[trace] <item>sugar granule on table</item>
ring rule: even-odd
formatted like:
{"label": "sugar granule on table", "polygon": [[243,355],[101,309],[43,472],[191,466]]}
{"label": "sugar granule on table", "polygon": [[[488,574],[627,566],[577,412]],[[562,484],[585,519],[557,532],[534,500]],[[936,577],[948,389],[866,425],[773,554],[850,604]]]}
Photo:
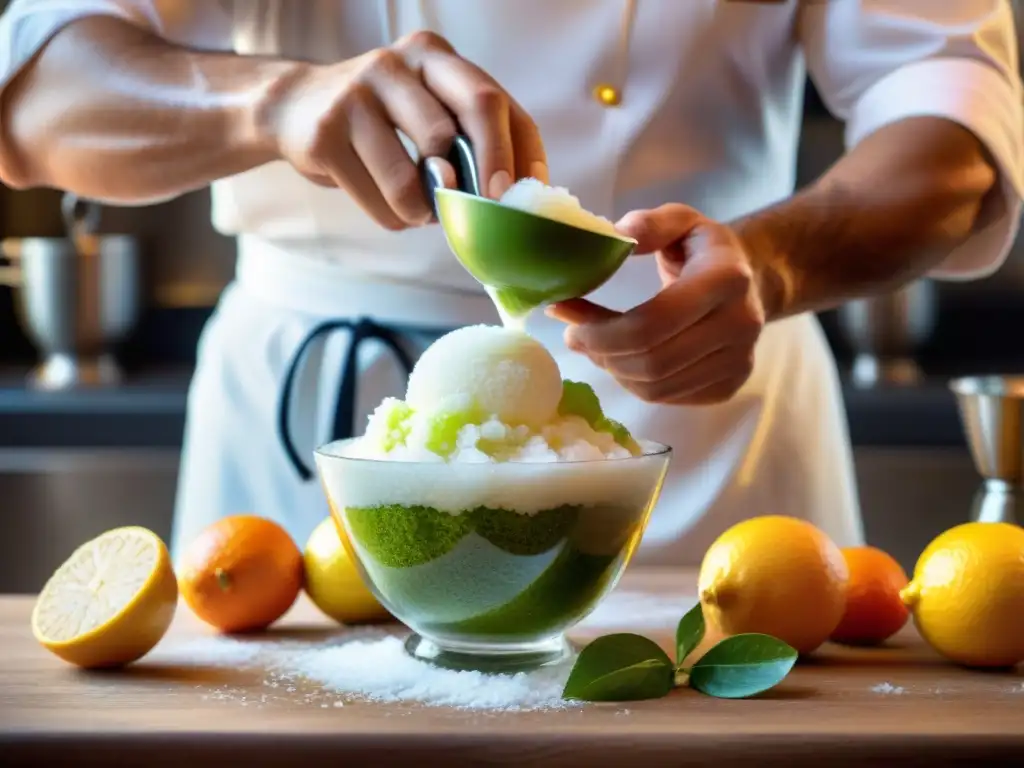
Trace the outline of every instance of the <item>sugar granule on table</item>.
{"label": "sugar granule on table", "polygon": [[378,703],[415,703],[464,709],[510,711],[527,711],[545,709],[564,709],[580,705],[562,699],[561,694],[571,667],[570,661],[527,673],[509,674],[489,674],[473,671],[455,671],[438,668],[408,656],[400,638],[392,636],[377,640],[357,641],[287,654],[288,658],[277,661],[287,663],[287,671],[322,685],[336,693],[349,693]]}
{"label": "sugar granule on table", "polygon": [[888,682],[883,682],[872,687],[871,690],[876,693],[899,695],[905,693],[905,688],[899,686],[895,686]]}

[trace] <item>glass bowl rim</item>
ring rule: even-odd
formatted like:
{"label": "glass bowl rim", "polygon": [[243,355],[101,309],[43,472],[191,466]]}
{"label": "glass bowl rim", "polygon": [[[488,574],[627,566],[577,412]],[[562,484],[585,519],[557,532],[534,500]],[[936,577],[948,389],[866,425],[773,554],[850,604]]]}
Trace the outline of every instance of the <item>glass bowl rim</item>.
{"label": "glass bowl rim", "polygon": [[331,452],[332,448],[354,444],[363,437],[337,439],[318,446],[314,451],[315,456],[319,458],[372,465],[392,465],[416,467],[467,467],[476,466],[490,468],[505,466],[569,466],[596,465],[633,462],[653,458],[670,458],[674,449],[669,445],[654,441],[645,440],[640,443],[650,446],[653,450],[630,456],[550,462],[530,462],[514,461],[492,462],[466,462],[397,460],[380,457],[349,456]]}

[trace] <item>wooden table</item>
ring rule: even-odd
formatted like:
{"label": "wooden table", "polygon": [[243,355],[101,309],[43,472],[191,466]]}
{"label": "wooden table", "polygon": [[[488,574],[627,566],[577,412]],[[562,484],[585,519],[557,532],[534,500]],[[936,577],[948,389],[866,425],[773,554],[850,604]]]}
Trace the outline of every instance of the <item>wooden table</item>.
{"label": "wooden table", "polygon": [[[589,706],[571,711],[500,713],[350,702],[341,707],[309,705],[309,690],[262,692],[264,675],[236,670],[141,662],[122,672],[82,673],[67,666],[37,646],[29,630],[30,600],[18,597],[0,598],[0,764],[42,766],[86,762],[90,764],[166,766],[237,765],[314,765],[309,759],[331,761],[323,765],[391,764],[399,760],[408,766],[485,764],[535,766],[655,765],[836,766],[859,765],[1024,765],[1024,672],[981,673],[959,669],[938,659],[908,628],[887,648],[861,651],[824,646],[811,661],[801,663],[779,687],[755,700],[718,700],[682,690],[663,700]],[[633,571],[625,577],[619,590],[685,594],[693,585],[693,575],[662,571]],[[332,630],[308,603],[299,603],[282,623],[296,634],[307,630],[313,643]],[[167,642],[178,642],[203,630],[183,606]],[[239,698],[210,696],[227,684],[266,702],[256,707],[243,706]],[[669,647],[672,633],[668,626],[660,632],[644,631]]]}

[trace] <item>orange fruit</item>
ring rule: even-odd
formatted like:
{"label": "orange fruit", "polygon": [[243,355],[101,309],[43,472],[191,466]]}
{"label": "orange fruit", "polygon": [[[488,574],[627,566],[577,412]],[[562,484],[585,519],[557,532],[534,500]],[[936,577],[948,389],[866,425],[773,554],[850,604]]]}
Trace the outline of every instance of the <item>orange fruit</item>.
{"label": "orange fruit", "polygon": [[184,601],[200,619],[224,632],[242,632],[264,629],[278,619],[292,606],[303,586],[303,556],[288,533],[272,520],[252,515],[238,515],[225,518],[205,528],[183,553],[178,570],[179,588]]}
{"label": "orange fruit", "polygon": [[707,622],[728,635],[747,633],[769,634],[787,643],[802,654],[808,654],[825,642],[839,622],[844,611],[847,568],[842,553],[826,534],[810,523],[793,517],[773,515],[757,517],[743,521],[726,530],[709,548],[702,562],[698,579],[698,591]]}
{"label": "orange fruit", "polygon": [[843,617],[831,636],[832,641],[850,645],[873,645],[880,644],[900,630],[908,620],[909,611],[900,598],[900,592],[908,583],[908,577],[897,561],[884,551],[870,546],[846,548],[842,550],[849,572],[846,595],[846,605]]}

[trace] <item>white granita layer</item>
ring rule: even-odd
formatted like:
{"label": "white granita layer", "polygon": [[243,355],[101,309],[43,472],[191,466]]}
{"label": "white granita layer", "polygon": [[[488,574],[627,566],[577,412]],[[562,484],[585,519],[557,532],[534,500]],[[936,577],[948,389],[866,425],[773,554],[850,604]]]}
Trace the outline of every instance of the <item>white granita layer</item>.
{"label": "white granita layer", "polygon": [[663,446],[641,442],[642,455],[611,459],[483,462],[399,461],[388,458],[368,458],[359,445],[361,439],[331,443],[319,451],[316,458],[326,490],[334,506],[363,508],[390,505],[430,507],[453,514],[480,507],[504,509],[528,515],[565,505],[622,510],[624,514],[634,515],[645,505],[663,478],[667,464]]}

